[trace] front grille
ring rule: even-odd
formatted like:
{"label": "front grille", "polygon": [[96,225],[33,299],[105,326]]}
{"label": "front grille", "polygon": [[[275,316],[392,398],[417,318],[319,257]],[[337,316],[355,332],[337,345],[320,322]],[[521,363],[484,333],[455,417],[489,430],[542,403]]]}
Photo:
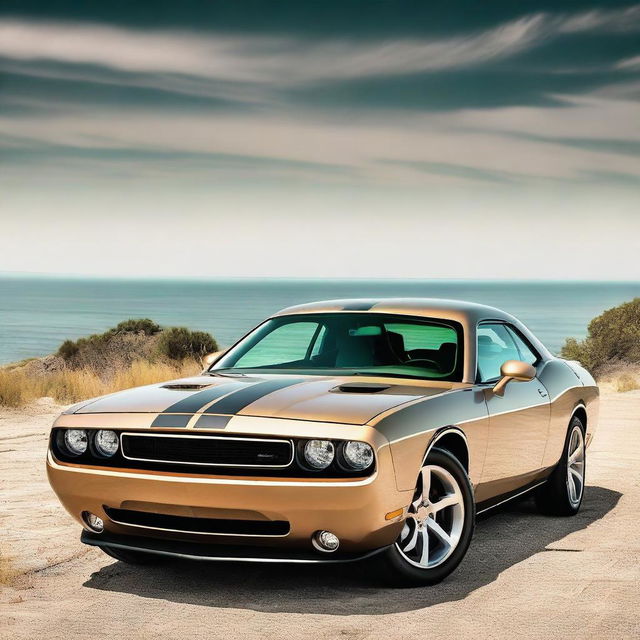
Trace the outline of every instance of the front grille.
{"label": "front grille", "polygon": [[141,434],[123,433],[121,437],[123,457],[131,460],[189,465],[272,468],[284,468],[292,463],[294,455],[292,441],[260,438],[247,438],[160,434]]}
{"label": "front grille", "polygon": [[104,506],[105,512],[114,523],[131,526],[186,533],[213,535],[268,536],[286,536],[289,532],[290,526],[288,521],[263,521],[239,520],[178,516],[131,510],[111,508]]}

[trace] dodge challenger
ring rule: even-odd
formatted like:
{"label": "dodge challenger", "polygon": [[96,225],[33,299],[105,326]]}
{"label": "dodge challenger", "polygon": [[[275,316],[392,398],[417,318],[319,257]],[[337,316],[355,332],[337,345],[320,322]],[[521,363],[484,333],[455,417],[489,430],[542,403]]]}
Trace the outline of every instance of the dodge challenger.
{"label": "dodge challenger", "polygon": [[355,299],[319,302],[288,308],[269,318],[226,351],[218,354],[199,376],[140,387],[85,401],[66,409],[53,425],[47,459],[48,480],[65,508],[83,527],[81,540],[126,563],[141,564],[174,557],[214,561],[323,563],[366,561],[397,584],[433,584],[450,574],[463,559],[471,541],[477,514],[531,491],[542,512],[565,517],[578,513],[584,494],[586,451],[597,425],[599,391],[591,375],[576,362],[556,358],[518,319],[498,309],[466,302],[432,299]]}

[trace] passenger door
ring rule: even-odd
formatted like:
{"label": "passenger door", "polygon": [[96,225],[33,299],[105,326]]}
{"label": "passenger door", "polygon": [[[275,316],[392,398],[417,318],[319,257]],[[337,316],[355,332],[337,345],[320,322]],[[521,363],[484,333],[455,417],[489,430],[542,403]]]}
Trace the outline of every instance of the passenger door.
{"label": "passenger door", "polygon": [[509,325],[495,322],[478,325],[478,382],[486,387],[485,394],[489,415],[489,436],[483,474],[481,495],[476,497],[479,501],[514,490],[531,482],[542,467],[542,461],[549,427],[550,409],[548,393],[537,377],[528,382],[512,381],[506,386],[503,397],[492,394],[491,387],[500,379],[500,367],[507,360],[521,360],[536,366],[540,357],[517,331]]}

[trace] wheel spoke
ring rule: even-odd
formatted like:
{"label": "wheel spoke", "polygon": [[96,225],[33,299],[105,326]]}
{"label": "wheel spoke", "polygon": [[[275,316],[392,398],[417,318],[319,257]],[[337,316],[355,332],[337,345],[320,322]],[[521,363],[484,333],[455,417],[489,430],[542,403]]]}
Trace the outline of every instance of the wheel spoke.
{"label": "wheel spoke", "polygon": [[579,482],[582,482],[582,474],[576,469],[570,466],[569,470],[570,474],[576,478]]}
{"label": "wheel spoke", "polygon": [[408,536],[410,532],[410,528],[407,523],[406,521],[400,535],[400,539],[401,541],[405,540]]}
{"label": "wheel spoke", "polygon": [[576,490],[575,483],[572,477],[570,475],[568,478],[567,486],[568,485],[570,501],[572,502],[576,502]]}
{"label": "wheel spoke", "polygon": [[403,550],[406,552],[411,551],[416,545],[418,537],[418,527],[416,522],[414,525],[414,530],[410,540],[404,548]]}
{"label": "wheel spoke", "polygon": [[581,459],[582,447],[578,446],[574,452],[570,455],[568,459],[569,465],[573,465]]}
{"label": "wheel spoke", "polygon": [[452,541],[450,535],[437,523],[435,519],[429,518],[426,521],[427,527],[446,545],[449,547],[452,545]]}
{"label": "wheel spoke", "polygon": [[422,483],[422,496],[424,500],[429,500],[429,496],[431,485],[431,471],[430,467],[423,467],[421,471]]}
{"label": "wheel spoke", "polygon": [[421,532],[422,546],[422,550],[420,560],[420,564],[427,566],[429,557],[429,538],[428,531],[425,527]]}
{"label": "wheel spoke", "polygon": [[446,495],[442,498],[436,502],[432,503],[431,507],[433,512],[438,512],[447,507],[456,505],[460,503],[460,498],[456,493]]}

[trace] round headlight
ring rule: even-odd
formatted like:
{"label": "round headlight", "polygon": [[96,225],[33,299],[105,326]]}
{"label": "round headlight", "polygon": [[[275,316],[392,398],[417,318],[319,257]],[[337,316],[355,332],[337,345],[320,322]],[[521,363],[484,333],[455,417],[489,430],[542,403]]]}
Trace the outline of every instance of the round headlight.
{"label": "round headlight", "polygon": [[87,450],[88,444],[88,439],[87,432],[83,429],[67,429],[64,433],[64,445],[70,455],[81,455]]}
{"label": "round headlight", "polygon": [[320,470],[328,467],[332,463],[335,453],[333,442],[326,440],[309,440],[304,447],[304,456],[306,461],[312,468]]}
{"label": "round headlight", "polygon": [[94,444],[96,452],[100,455],[106,457],[111,457],[117,452],[119,445],[118,435],[114,431],[108,430],[98,430],[95,435]]}
{"label": "round headlight", "polygon": [[343,454],[345,462],[352,468],[356,470],[363,470],[368,468],[373,462],[374,456],[372,448],[370,445],[364,442],[354,441],[349,441],[344,445]]}

